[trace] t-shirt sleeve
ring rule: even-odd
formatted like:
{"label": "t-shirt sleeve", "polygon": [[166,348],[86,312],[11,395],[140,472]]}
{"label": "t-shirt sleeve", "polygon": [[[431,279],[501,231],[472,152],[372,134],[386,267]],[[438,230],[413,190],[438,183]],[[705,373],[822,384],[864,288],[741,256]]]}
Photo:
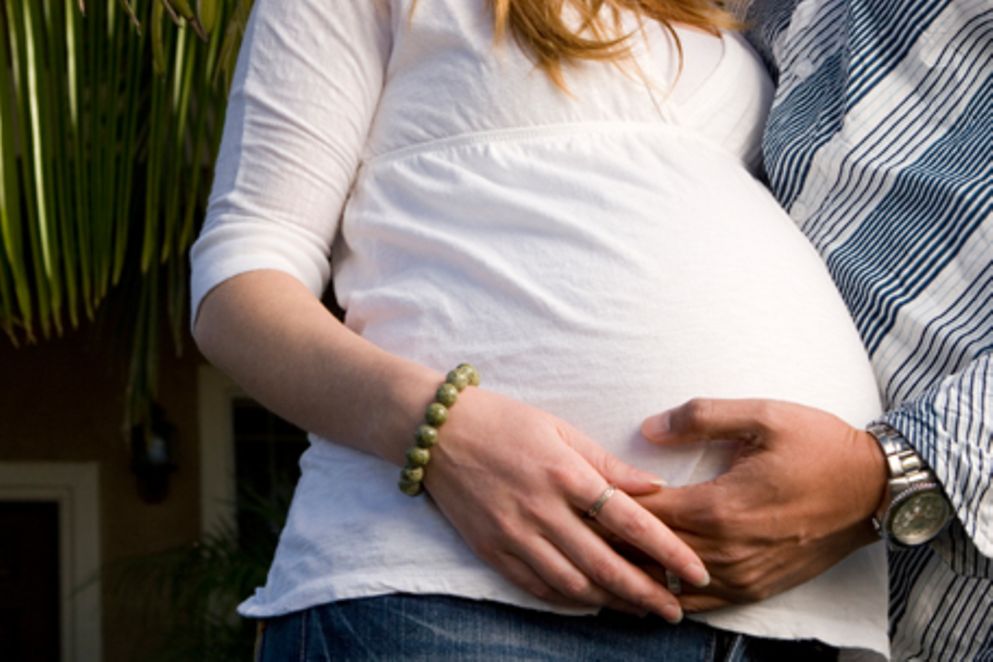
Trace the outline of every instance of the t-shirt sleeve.
{"label": "t-shirt sleeve", "polygon": [[245,271],[274,268],[294,276],[319,297],[330,280],[330,249],[382,89],[391,42],[389,10],[384,0],[333,2],[326,0],[256,0],[246,30],[234,75],[211,195],[202,231],[191,249],[191,329],[206,293],[222,282]]}

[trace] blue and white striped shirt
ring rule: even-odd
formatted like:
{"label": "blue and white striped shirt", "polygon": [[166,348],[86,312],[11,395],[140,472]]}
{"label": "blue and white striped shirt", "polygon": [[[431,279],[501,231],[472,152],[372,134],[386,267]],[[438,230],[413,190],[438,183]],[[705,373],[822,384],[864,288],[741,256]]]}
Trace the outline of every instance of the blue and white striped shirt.
{"label": "blue and white striped shirt", "polygon": [[933,469],[954,506],[958,520],[931,546],[891,554],[891,630],[894,660],[993,660],[993,215],[993,2],[989,0],[755,0],[747,13],[753,40],[778,77],[778,87],[764,142],[765,165],[771,188],[824,258],[851,311],[870,354],[888,411],[883,419],[901,432]]}

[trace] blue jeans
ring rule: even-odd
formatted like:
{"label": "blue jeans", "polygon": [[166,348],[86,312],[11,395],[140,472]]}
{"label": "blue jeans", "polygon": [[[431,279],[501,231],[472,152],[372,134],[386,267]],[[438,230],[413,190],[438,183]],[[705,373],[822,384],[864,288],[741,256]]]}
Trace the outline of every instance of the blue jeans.
{"label": "blue jeans", "polygon": [[524,609],[492,602],[482,602],[447,596],[394,594],[380,597],[340,601],[264,621],[256,662],[378,660],[560,661],[565,662],[600,661],[634,662],[639,660],[693,662],[754,662],[798,660],[805,662],[824,662],[837,659],[837,650],[812,641],[780,641],[756,638],[724,631],[687,620],[675,627],[656,617],[639,618],[606,610],[595,616],[572,617]]}

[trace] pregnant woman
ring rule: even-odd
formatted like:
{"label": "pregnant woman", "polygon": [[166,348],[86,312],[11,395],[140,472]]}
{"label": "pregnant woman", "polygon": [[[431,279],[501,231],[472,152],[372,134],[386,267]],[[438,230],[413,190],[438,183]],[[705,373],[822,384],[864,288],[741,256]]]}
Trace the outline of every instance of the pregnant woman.
{"label": "pregnant woman", "polygon": [[[588,523],[635,547],[685,584],[706,585],[708,575],[691,549],[632,498],[669,485],[705,480],[722,472],[735,448],[719,440],[686,450],[651,447],[638,433],[643,418],[695,396],[782,398],[823,408],[856,425],[875,417],[879,407],[874,381],[859,339],[820,259],[751,173],[772,89],[761,64],[719,9],[703,1],[629,0],[257,0],[240,54],[207,221],[192,251],[194,332],[203,353],[267,406],[311,432],[291,510],[266,585],[240,607],[244,615],[265,620],[262,659],[448,658],[477,659],[709,659],[708,655],[834,655],[839,647],[886,653],[886,567],[882,549],[863,548],[820,577],[764,602],[683,618],[669,590],[614,551]],[[341,324],[318,301],[333,275],[335,294],[347,314]],[[483,385],[465,385],[472,371],[445,375],[463,361],[475,365]]]}

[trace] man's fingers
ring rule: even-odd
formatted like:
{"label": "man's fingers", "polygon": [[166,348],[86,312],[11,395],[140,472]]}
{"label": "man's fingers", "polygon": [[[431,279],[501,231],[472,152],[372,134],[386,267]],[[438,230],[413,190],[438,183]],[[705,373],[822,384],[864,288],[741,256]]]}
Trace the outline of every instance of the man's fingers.
{"label": "man's fingers", "polygon": [[766,430],[771,410],[775,405],[773,401],[742,399],[738,400],[695,398],[678,407],[647,418],[641,426],[642,435],[650,441],[658,443],[673,443],[715,439],[732,439],[755,440]]}
{"label": "man's fingers", "polygon": [[615,600],[606,604],[605,607],[617,611],[625,613],[642,618],[646,616],[650,613],[647,609],[640,608],[620,600]]}
{"label": "man's fingers", "polygon": [[652,515],[671,528],[713,536],[715,525],[720,528],[720,518],[725,514],[721,509],[724,491],[723,487],[714,481],[673,488],[665,488],[654,494],[636,497],[636,501]]}
{"label": "man's fingers", "polygon": [[649,494],[657,491],[664,485],[664,481],[658,476],[629,465],[613,455],[607,452],[600,446],[576,430],[567,429],[559,431],[564,440],[609,482],[628,494],[637,495]]}
{"label": "man's fingers", "polygon": [[618,492],[600,511],[596,518],[599,524],[622,540],[638,548],[655,561],[671,569],[687,582],[700,586],[709,584],[709,576],[699,556],[661,520],[648,511],[623,492]]}
{"label": "man's fingers", "polygon": [[719,596],[704,594],[694,594],[692,595],[684,595],[679,597],[680,604],[686,613],[695,613],[714,610],[735,604],[727,599]]}
{"label": "man's fingers", "polygon": [[[720,508],[726,490],[723,486],[712,481],[680,487],[666,487],[653,494],[642,496],[633,496],[634,501],[669,528],[698,554],[716,544],[721,544],[723,539],[716,536],[715,526],[720,529],[723,524],[722,517],[726,517],[726,508]],[[629,559],[650,558],[636,543],[627,541],[602,524],[598,518],[586,520],[588,527]]]}
{"label": "man's fingers", "polygon": [[[724,588],[719,586],[719,582],[715,577],[715,582],[706,587],[700,588],[684,585],[677,598],[685,612],[689,613],[712,610],[730,605],[737,604]],[[663,584],[667,583],[666,571],[664,567],[654,564],[647,566],[642,566],[643,570],[653,578]]]}

